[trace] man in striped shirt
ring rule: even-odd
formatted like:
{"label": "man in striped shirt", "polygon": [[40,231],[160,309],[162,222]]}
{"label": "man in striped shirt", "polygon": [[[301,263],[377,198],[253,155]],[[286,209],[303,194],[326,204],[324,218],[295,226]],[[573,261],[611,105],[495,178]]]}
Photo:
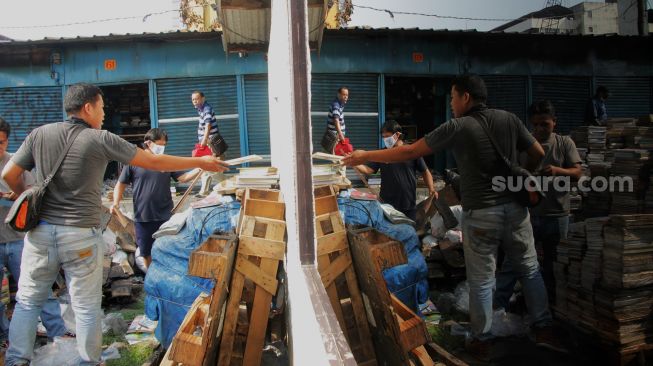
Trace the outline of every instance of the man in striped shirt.
{"label": "man in striped shirt", "polygon": [[[212,154],[211,150],[208,144],[210,140],[213,136],[218,134],[218,124],[212,107],[206,102],[203,92],[197,90],[192,93],[191,100],[199,115],[199,121],[197,133],[198,135],[198,143],[193,151],[193,156],[203,156]],[[211,188],[212,181],[215,177],[216,183],[224,179],[224,175],[220,173],[204,172],[201,178],[202,185],[198,194],[200,197],[208,195]]]}
{"label": "man in striped shirt", "polygon": [[328,114],[327,125],[328,130],[337,137],[338,141],[343,141],[345,137],[345,129],[346,129],[344,117],[344,107],[348,100],[349,94],[348,87],[339,87],[337,96],[330,105]]}
{"label": "man in striped shirt", "polygon": [[192,94],[192,101],[193,105],[197,110],[199,116],[198,135],[199,151],[209,150],[207,155],[210,155],[210,150],[208,147],[208,143],[210,138],[218,133],[218,124],[212,107],[207,103],[206,103],[204,94],[200,91],[194,91]]}

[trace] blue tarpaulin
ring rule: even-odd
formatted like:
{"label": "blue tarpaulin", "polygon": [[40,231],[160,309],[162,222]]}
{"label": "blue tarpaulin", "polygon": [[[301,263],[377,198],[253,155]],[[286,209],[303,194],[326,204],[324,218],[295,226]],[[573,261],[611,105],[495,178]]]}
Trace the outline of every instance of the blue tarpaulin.
{"label": "blue tarpaulin", "polygon": [[[235,230],[240,210],[240,202],[233,202],[218,206],[192,210],[183,228],[178,234],[163,236],[155,240],[152,252],[152,263],[148,270],[145,280],[145,313],[151,320],[159,320],[155,335],[165,348],[169,347],[173,338],[196,297],[202,292],[210,293],[215,283],[211,280],[187,275],[188,263],[192,251],[201,245],[214,231],[229,232]],[[408,306],[416,310],[418,304],[425,303],[428,297],[427,266],[419,247],[419,241],[414,228],[408,225],[395,225],[386,220],[378,201],[358,201],[345,198],[338,198],[339,208],[346,224],[371,226],[380,232],[404,244],[409,263],[384,270],[383,275],[389,290]]]}
{"label": "blue tarpaulin", "polygon": [[156,239],[152,251],[152,262],[145,278],[144,288],[146,292],[145,305],[145,313],[151,320],[158,320],[158,325],[155,332],[157,338],[166,349],[170,344],[190,307],[194,301],[201,292],[210,293],[215,282],[211,280],[187,275],[189,257],[192,251],[198,247],[215,231],[227,232],[234,231],[239,216],[240,208],[240,202],[234,202],[213,207],[192,210],[182,230],[176,235],[167,235]]}
{"label": "blue tarpaulin", "polygon": [[346,198],[338,198],[339,208],[344,217],[345,225],[363,225],[372,227],[385,235],[403,243],[408,259],[408,263],[383,270],[383,275],[389,291],[418,314],[418,304],[424,304],[428,299],[428,269],[423,255],[420,249],[420,242],[415,230],[412,226],[404,224],[395,225],[386,219],[378,201],[365,201]]}

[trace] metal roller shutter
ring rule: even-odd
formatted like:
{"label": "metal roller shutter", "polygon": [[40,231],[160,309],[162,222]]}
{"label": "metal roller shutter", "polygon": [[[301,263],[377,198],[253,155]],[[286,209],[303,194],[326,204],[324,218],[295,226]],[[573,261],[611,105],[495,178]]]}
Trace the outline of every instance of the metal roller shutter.
{"label": "metal roller shutter", "polygon": [[240,156],[240,131],[239,127],[236,82],[235,76],[228,76],[224,77],[187,78],[179,79],[164,79],[156,81],[157,101],[159,127],[166,129],[170,138],[165,153],[181,156],[190,156],[194,145],[197,141],[197,131],[198,119],[197,112],[191,102],[191,95],[193,91],[198,90],[203,92],[208,103],[213,107],[218,119],[219,130],[229,146],[226,157],[231,158]]}
{"label": "metal roller shutter", "polygon": [[337,95],[337,89],[344,85],[349,88],[350,97],[344,111],[347,131],[347,135],[355,149],[379,149],[378,89],[378,75],[366,74],[313,74],[311,88],[311,107],[313,151],[322,151],[320,141],[326,128],[326,122],[329,105]]}
{"label": "metal roller shutter", "polygon": [[608,88],[610,95],[606,102],[606,106],[609,118],[618,117],[637,117],[649,114],[653,112],[651,104],[651,97],[653,93],[651,81],[648,77],[619,77],[597,76],[595,79],[595,86],[601,85]]}
{"label": "metal roller shutter", "polygon": [[55,122],[61,122],[63,118],[62,87],[23,87],[21,88],[8,88],[0,89],[0,116],[8,122],[11,126],[11,132],[9,138],[8,152],[15,152],[20,146],[26,137],[33,129],[45,124]]}
{"label": "metal roller shutter", "polygon": [[556,110],[557,118],[557,124],[556,129],[558,133],[565,134],[569,133],[571,129],[583,125],[585,105],[588,99],[591,95],[590,86],[590,79],[586,77],[537,76],[532,78],[532,87],[533,101],[545,99],[550,100],[553,104]]}
{"label": "metal roller shutter", "polygon": [[268,95],[268,86],[267,75],[247,75],[244,80],[245,86],[245,102],[247,121],[247,127],[249,151],[250,154],[266,155],[270,155],[270,125]]}
{"label": "metal roller shutter", "polygon": [[487,103],[490,108],[500,109],[512,112],[524,122],[527,123],[528,93],[528,82],[527,77],[519,76],[509,76],[490,75],[483,76],[488,92],[488,99]]}

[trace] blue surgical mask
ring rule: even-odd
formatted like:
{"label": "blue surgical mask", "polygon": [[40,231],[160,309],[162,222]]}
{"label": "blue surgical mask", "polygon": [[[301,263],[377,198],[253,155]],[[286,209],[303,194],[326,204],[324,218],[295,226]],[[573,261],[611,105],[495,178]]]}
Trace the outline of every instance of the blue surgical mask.
{"label": "blue surgical mask", "polygon": [[149,144],[149,147],[153,154],[158,155],[160,155],[164,153],[165,147],[164,145],[159,145],[153,142]]}
{"label": "blue surgical mask", "polygon": [[386,147],[386,148],[390,149],[391,148],[395,145],[397,140],[395,136],[397,134],[394,134],[388,137],[384,138],[383,137],[383,142]]}

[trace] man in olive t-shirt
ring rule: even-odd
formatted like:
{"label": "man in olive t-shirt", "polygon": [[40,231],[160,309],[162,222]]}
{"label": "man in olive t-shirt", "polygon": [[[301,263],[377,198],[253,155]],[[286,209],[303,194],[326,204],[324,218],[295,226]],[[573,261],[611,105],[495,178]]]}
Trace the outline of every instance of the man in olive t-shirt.
{"label": "man in olive t-shirt", "polygon": [[[569,190],[571,186],[570,178],[578,179],[582,176],[581,160],[574,142],[570,137],[559,135],[553,132],[557,121],[554,105],[550,101],[544,100],[533,103],[529,108],[529,118],[533,128],[533,134],[543,147],[545,151],[545,156],[535,171],[535,175],[541,176],[546,196],[540,204],[530,210],[535,243],[542,250],[542,272],[550,303],[555,303],[555,280],[552,266],[556,256],[556,249],[561,239],[566,239],[569,224],[570,204]],[[507,308],[512,294],[516,279],[509,263],[504,263],[500,272],[497,276],[497,289],[495,293],[495,304],[499,307]]]}
{"label": "man in olive t-shirt", "polygon": [[[65,122],[44,125],[32,131],[2,172],[2,177],[15,194],[20,195],[26,188],[21,174],[36,167],[38,181],[42,182],[51,171],[69,141],[73,142],[59,169],[54,176],[43,199],[39,225],[29,231],[25,239],[21,272],[16,305],[9,331],[10,346],[6,354],[6,365],[29,365],[33,352],[37,318],[59,271],[63,267],[76,322],[77,345],[81,360],[80,365],[97,365],[100,361],[102,339],[101,334],[101,298],[102,260],[105,248],[100,229],[102,177],[108,163],[113,160],[150,169],[174,171],[198,167],[210,171],[226,171],[224,163],[213,157],[189,158],[149,154],[111,133],[101,129],[104,116],[102,93],[98,87],[88,84],[76,84],[69,87],[64,99],[64,107],[70,119]],[[74,141],[71,136],[76,129],[79,133]]]}

